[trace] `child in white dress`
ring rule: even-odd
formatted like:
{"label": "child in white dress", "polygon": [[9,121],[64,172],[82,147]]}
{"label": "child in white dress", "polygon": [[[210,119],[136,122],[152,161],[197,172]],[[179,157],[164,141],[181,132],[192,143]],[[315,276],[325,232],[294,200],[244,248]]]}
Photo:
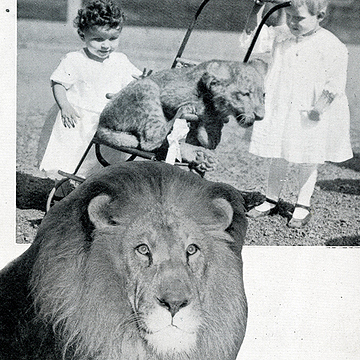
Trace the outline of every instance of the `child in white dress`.
{"label": "child in white dress", "polygon": [[[277,204],[282,187],[286,178],[289,161],[299,165],[299,194],[293,215],[288,224],[291,227],[302,227],[311,219],[310,203],[317,177],[317,167],[326,161],[341,162],[350,159],[353,155],[350,142],[350,119],[348,103],[345,92],[347,73],[348,52],[344,44],[331,33],[319,25],[325,16],[329,0],[291,0],[291,7],[286,7],[286,25],[274,27],[271,31],[275,36],[272,41],[272,60],[265,81],[265,118],[255,123],[253,130],[249,151],[256,155],[272,159],[267,185],[266,201],[249,211],[247,215],[252,218],[256,218],[276,213],[278,209]],[[259,5],[262,1],[256,0]]]}
{"label": "child in white dress", "polygon": [[[51,76],[51,84],[56,102],[60,110],[55,121],[50,138],[40,165],[40,170],[44,170],[49,178],[60,179],[58,169],[72,174],[96,132],[100,114],[107,102],[106,93],[116,93],[133,80],[133,76],[138,76],[142,73],[131,63],[125,54],[115,51],[118,46],[124,19],[124,14],[119,8],[109,0],[94,0],[87,3],[86,7],[78,11],[78,15],[75,20],[79,35],[85,45],[82,50],[67,53]],[[91,151],[76,175],[86,177],[97,163],[94,152]]]}

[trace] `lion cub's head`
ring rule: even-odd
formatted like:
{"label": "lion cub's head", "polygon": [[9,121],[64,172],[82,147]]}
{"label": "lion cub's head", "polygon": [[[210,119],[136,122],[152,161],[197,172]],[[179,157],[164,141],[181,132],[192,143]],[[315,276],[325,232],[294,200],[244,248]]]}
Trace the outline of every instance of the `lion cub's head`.
{"label": "lion cub's head", "polygon": [[255,121],[263,119],[265,110],[264,105],[264,76],[267,70],[267,64],[263,61],[258,59],[247,63],[216,60],[212,60],[199,65],[204,72],[198,84],[198,88],[199,96],[203,99],[205,107],[204,114],[201,118],[201,123],[196,129],[196,133],[194,136],[203,147],[213,149],[219,144],[221,137],[221,132],[224,124],[228,122],[230,117],[234,117],[239,125],[246,128],[252,125]]}
{"label": "lion cub's head", "polygon": [[135,162],[108,169],[89,179],[47,214],[36,241],[41,247],[33,273],[33,287],[39,309],[39,316],[52,324],[62,337],[64,352],[71,351],[80,358],[107,359],[203,359],[235,359],[244,335],[246,324],[246,300],[243,287],[241,251],[246,228],[242,198],[236,190],[229,185],[212,183],[170,165],[150,162]]}
{"label": "lion cub's head", "polygon": [[249,127],[257,120],[261,120],[264,116],[264,76],[267,70],[267,64],[260,59],[256,59],[247,63],[224,61],[213,61],[209,62],[205,73],[202,78],[202,81],[208,90],[208,95],[212,102],[215,110],[221,114],[223,118],[230,115],[235,117],[239,125],[243,127]]}

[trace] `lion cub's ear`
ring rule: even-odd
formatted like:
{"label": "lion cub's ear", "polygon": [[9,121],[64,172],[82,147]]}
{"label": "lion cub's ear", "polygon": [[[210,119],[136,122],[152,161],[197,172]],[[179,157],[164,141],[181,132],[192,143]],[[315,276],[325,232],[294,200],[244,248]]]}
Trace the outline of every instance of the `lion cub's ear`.
{"label": "lion cub's ear", "polygon": [[212,62],[207,66],[206,71],[203,75],[201,79],[201,80],[207,89],[212,89],[222,85],[223,82],[230,79],[231,78],[231,74],[230,70],[227,65],[224,64],[220,62]]}
{"label": "lion cub's ear", "polygon": [[231,205],[226,199],[222,198],[218,198],[212,201],[218,211],[218,217],[219,225],[222,230],[226,230],[230,225],[232,223],[234,211]]}
{"label": "lion cub's ear", "polygon": [[268,64],[264,61],[261,59],[252,59],[248,64],[255,68],[261,75],[265,76],[267,72],[268,68]]}
{"label": "lion cub's ear", "polygon": [[97,229],[108,227],[115,224],[114,223],[108,211],[111,198],[109,195],[104,194],[100,194],[91,200],[88,206],[88,212],[90,220]]}
{"label": "lion cub's ear", "polygon": [[231,78],[231,73],[230,69],[228,65],[222,62],[215,62],[215,61],[208,65],[207,69],[207,73],[218,80],[227,80]]}

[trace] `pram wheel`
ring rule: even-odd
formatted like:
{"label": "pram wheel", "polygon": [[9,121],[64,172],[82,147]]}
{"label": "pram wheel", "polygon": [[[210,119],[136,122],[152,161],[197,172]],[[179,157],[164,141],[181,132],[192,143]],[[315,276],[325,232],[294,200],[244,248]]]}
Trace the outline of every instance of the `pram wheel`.
{"label": "pram wheel", "polygon": [[61,200],[75,189],[75,187],[72,181],[68,178],[64,178],[55,184],[54,188],[49,193],[46,205],[46,212],[48,212],[51,207]]}

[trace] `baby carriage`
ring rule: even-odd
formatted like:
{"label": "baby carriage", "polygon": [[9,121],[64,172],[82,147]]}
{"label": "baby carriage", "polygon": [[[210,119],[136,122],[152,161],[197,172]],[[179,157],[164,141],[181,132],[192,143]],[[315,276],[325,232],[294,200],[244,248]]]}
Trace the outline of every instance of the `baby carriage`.
{"label": "baby carriage", "polygon": [[[138,158],[153,161],[164,161],[163,158],[159,158],[157,152],[150,152],[135,148],[126,147],[102,142],[95,133],[95,135],[72,174],[67,173],[60,170],[57,172],[64,178],[57,182],[49,194],[46,206],[46,212],[58,201],[62,199],[74,189],[74,183],[82,183],[85,179],[77,175],[79,170],[91,148],[94,147],[97,160],[102,166],[106,167],[110,164],[104,157],[101,151],[101,146],[106,146],[125,154],[129,155],[125,161],[132,161]],[[171,68],[180,67],[185,67],[197,65],[196,62],[181,58],[191,33],[201,12],[210,0],[203,0],[187,30],[186,34],[172,64]],[[247,52],[244,58],[243,62],[248,62],[262,27],[271,14],[282,8],[290,5],[290,2],[285,2],[275,6],[264,16],[257,29]],[[175,162],[171,162],[176,166],[180,166],[191,171],[195,172],[204,177],[205,171],[199,169],[191,163],[186,163],[181,161]],[[185,116],[185,120],[189,123],[189,126],[196,126],[197,117],[192,114],[188,117]],[[145,69],[143,74],[146,75]]]}

